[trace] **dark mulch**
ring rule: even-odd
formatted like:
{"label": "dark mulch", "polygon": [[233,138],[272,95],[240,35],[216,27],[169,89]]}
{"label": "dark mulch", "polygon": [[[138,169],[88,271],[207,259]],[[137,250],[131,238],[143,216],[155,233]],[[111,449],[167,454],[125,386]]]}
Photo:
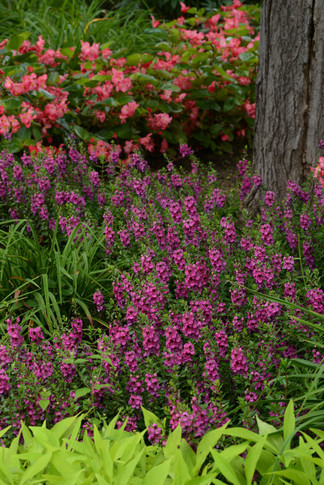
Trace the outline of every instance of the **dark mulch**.
{"label": "dark mulch", "polygon": [[[209,163],[216,169],[221,188],[226,192],[228,192],[235,186],[238,172],[236,166],[239,160],[248,158],[250,161],[252,158],[252,149],[247,150],[241,145],[235,145],[232,153],[217,154],[204,150],[196,151],[195,153],[197,157],[207,168]],[[161,154],[151,154],[149,153],[144,156],[148,162],[152,170],[158,170],[167,165],[167,162]],[[174,162],[176,166],[182,167],[185,171],[189,171],[191,168],[191,163],[188,159],[184,159],[179,156]]]}

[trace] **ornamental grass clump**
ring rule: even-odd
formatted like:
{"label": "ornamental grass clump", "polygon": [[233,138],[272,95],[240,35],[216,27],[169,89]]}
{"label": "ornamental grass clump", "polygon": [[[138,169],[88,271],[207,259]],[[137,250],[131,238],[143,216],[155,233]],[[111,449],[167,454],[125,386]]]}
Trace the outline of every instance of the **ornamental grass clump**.
{"label": "ornamental grass clump", "polygon": [[[74,148],[38,158],[25,155],[17,161],[2,153],[0,188],[3,214],[12,216],[11,226],[21,217],[29,221],[21,237],[39,238],[38,243],[48,248],[55,237],[56,254],[68,247],[82,248],[80,262],[85,277],[87,256],[96,242],[101,241],[98,255],[92,256],[97,265],[83,295],[87,311],[78,295],[84,286],[77,284],[79,268],[56,266],[56,271],[65,285],[71,279],[71,293],[61,300],[62,289],[52,281],[51,297],[44,293],[44,314],[36,318],[28,298],[19,306],[21,281],[15,277],[23,266],[25,291],[29,291],[28,260],[12,258],[8,282],[0,289],[6,301],[1,327],[1,427],[14,424],[13,431],[18,432],[20,419],[40,423],[46,413],[49,424],[77,412],[88,412],[89,423],[111,418],[120,411],[120,427],[127,416],[127,430],[144,429],[141,406],[153,411],[158,418],[149,431],[151,442],[163,442],[166,429],[181,425],[184,437],[193,442],[209,430],[221,426],[230,419],[234,424],[254,428],[256,415],[280,427],[287,401],[296,398],[296,410],[301,429],[310,422],[315,426],[323,420],[323,376],[321,372],[324,301],[321,279],[324,267],[320,246],[323,240],[323,187],[317,184],[311,192],[289,181],[286,200],[278,201],[275,194],[263,188],[261,178],[249,173],[248,163],[243,160],[238,163],[238,188],[226,195],[218,185],[216,172],[211,166],[206,175],[189,146],[181,146],[181,157],[187,157],[192,171],[178,170],[168,158],[164,169],[154,173],[139,153],[133,155],[127,165],[119,163],[116,153],[107,164],[91,159]],[[244,206],[248,186],[266,192],[260,215],[251,220]],[[6,266],[11,245],[6,245],[1,264]],[[45,276],[53,264],[38,271]],[[51,328],[46,317],[52,309]],[[18,190],[21,198],[19,205],[14,195]]]}

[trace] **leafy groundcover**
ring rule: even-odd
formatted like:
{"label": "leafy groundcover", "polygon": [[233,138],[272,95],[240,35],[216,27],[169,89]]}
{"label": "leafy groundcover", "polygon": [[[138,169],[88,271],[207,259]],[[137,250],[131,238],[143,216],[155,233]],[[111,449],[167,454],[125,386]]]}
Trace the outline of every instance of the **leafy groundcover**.
{"label": "leafy groundcover", "polygon": [[[321,447],[324,437],[323,431],[313,429],[308,433],[299,433],[298,439],[292,401],[286,409],[282,432],[278,432],[271,426],[258,419],[259,434],[246,429],[229,427],[225,425],[207,433],[199,442],[195,452],[182,437],[179,426],[169,435],[163,447],[157,445],[153,446],[145,444],[146,430],[140,433],[128,432],[122,428],[115,429],[118,416],[100,431],[94,426],[94,435],[91,440],[87,434],[80,438],[81,417],[65,418],[51,429],[47,429],[45,423],[40,427],[34,426],[29,428],[23,425],[19,436],[13,440],[9,448],[0,447],[0,471],[1,483],[10,484],[40,483],[70,485],[140,484],[147,485],[165,485],[169,484],[184,485],[232,484],[237,485],[293,483],[303,485],[320,485],[324,480],[324,452]],[[158,418],[143,408],[145,422],[148,426]],[[223,448],[224,437],[231,440],[233,444]]]}
{"label": "leafy groundcover", "polygon": [[140,146],[149,151],[174,151],[179,142],[190,142],[192,146],[208,149],[213,152],[232,152],[232,142],[243,140],[243,144],[251,140],[255,113],[254,88],[258,58],[258,21],[260,9],[254,6],[244,6],[238,1],[231,6],[223,7],[212,14],[206,14],[204,9],[186,8],[182,16],[171,22],[155,22],[146,34],[158,42],[147,41],[149,52],[136,52],[118,48],[118,43],[91,43],[80,40],[77,45],[64,46],[56,50],[46,48],[42,35],[34,44],[28,40],[31,34],[26,32],[0,42],[0,134],[10,138],[5,149],[16,154],[24,148],[40,150],[42,144],[59,146],[72,133],[88,143],[89,151],[105,157],[118,148],[124,160]]}

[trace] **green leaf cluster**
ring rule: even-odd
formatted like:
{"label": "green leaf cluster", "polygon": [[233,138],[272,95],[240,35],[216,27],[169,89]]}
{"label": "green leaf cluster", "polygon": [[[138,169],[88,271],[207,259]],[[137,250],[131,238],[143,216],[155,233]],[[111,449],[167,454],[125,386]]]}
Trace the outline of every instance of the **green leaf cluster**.
{"label": "green leaf cluster", "polygon": [[[157,485],[219,485],[226,484],[241,485],[272,484],[321,485],[324,480],[324,453],[320,445],[324,437],[323,431],[315,429],[296,437],[295,417],[292,400],[286,409],[283,434],[264,422],[258,420],[259,430],[258,434],[243,428],[231,428],[226,425],[207,433],[199,442],[196,451],[183,439],[180,426],[170,433],[164,446],[150,446],[145,443],[145,431],[138,433],[125,431],[125,422],[120,429],[116,429],[117,416],[100,430],[94,426],[92,439],[86,431],[82,436],[81,429],[83,416],[70,417],[62,420],[51,429],[47,429],[45,421],[41,427],[34,426],[26,427],[23,423],[19,434],[11,443],[9,447],[0,447],[0,484],[10,484],[45,483],[50,484],[101,485],[112,484],[149,485],[153,483]],[[220,445],[222,436],[230,436],[236,442],[224,448]],[[148,411],[143,410],[147,419],[154,418]],[[8,427],[0,432],[0,437],[4,436]]]}

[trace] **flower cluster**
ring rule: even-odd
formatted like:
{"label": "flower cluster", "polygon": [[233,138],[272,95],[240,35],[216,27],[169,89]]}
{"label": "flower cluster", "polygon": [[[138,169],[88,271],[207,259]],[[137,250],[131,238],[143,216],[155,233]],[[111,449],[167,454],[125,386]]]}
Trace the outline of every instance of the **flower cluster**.
{"label": "flower cluster", "polygon": [[[22,38],[19,47],[12,51],[7,38],[1,42],[0,69],[0,140],[12,151],[18,152],[27,145],[31,151],[41,152],[55,138],[57,144],[65,142],[66,132],[73,133],[88,143],[89,152],[106,159],[117,149],[123,152],[124,159],[140,147],[149,151],[158,150],[163,153],[181,140],[190,140],[195,147],[230,150],[234,137],[247,137],[253,127],[255,108],[253,87],[256,73],[258,36],[252,25],[258,22],[240,2],[235,2],[230,9],[219,9],[219,13],[204,15],[203,10],[185,8],[183,15],[169,24],[153,20],[153,28],[158,26],[165,39],[163,48],[150,46],[155,54],[133,53],[123,56],[99,44],[81,40],[81,45],[55,49],[46,49],[44,40],[41,35],[34,44]],[[191,154],[185,142],[181,151],[182,158]],[[79,99],[85,100],[81,109]],[[256,8],[253,14],[260,15]],[[17,72],[17,63],[22,67]]]}
{"label": "flower cluster", "polygon": [[[43,407],[46,400],[46,417],[51,423],[69,414],[93,408],[97,414],[111,418],[119,411],[121,416],[127,416],[129,429],[142,428],[141,406],[151,410],[173,430],[180,422],[187,438],[201,437],[209,428],[223,424],[234,409],[236,423],[245,422],[257,413],[265,419],[277,413],[276,403],[285,390],[282,379],[275,381],[282,362],[296,358],[309,359],[317,363],[321,358],[316,342],[318,337],[316,314],[324,313],[324,298],[319,275],[323,273],[322,249],[324,212],[324,188],[316,185],[313,195],[292,182],[288,184],[287,198],[280,204],[272,192],[266,192],[259,219],[251,220],[240,210],[240,193],[225,196],[217,186],[217,177],[211,168],[208,177],[202,176],[197,159],[190,153],[186,155],[192,163],[192,172],[179,171],[171,164],[159,171],[150,171],[147,162],[137,153],[127,167],[119,163],[115,155],[100,173],[94,162],[72,147],[68,153],[62,152],[36,158],[25,155],[18,162],[9,154],[2,154],[0,191],[3,211],[13,218],[22,216],[36,220],[40,230],[44,211],[57,220],[63,239],[74,224],[93,228],[87,235],[90,245],[101,235],[104,248],[99,263],[112,275],[110,284],[88,295],[93,308],[92,328],[77,316],[68,320],[68,326],[47,339],[47,333],[37,323],[24,318],[24,308],[13,308],[6,322],[6,331],[0,345],[1,427],[11,424],[18,430],[20,419],[28,419],[31,424],[40,422],[45,416]],[[153,443],[163,440],[164,430],[156,423],[150,426],[149,435]],[[247,176],[247,162],[239,165],[240,177]],[[311,328],[306,327],[310,309],[315,320]],[[50,201],[52,194],[56,206],[61,209],[58,215]],[[49,238],[53,226],[46,225]],[[256,176],[251,183],[257,184],[261,181]],[[291,310],[292,302],[300,307]],[[44,388],[50,395],[44,399]]]}

